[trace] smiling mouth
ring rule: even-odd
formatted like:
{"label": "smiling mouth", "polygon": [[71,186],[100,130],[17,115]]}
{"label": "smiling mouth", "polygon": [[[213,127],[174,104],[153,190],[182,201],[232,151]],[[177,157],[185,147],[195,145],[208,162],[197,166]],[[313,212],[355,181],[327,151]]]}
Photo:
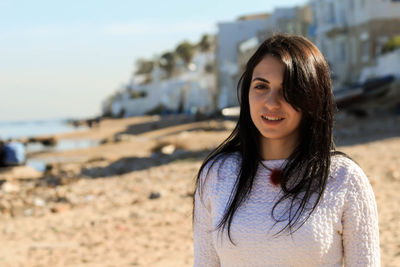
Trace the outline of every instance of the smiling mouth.
{"label": "smiling mouth", "polygon": [[276,117],[266,116],[262,115],[261,117],[266,120],[271,121],[281,121],[285,119],[281,117]]}

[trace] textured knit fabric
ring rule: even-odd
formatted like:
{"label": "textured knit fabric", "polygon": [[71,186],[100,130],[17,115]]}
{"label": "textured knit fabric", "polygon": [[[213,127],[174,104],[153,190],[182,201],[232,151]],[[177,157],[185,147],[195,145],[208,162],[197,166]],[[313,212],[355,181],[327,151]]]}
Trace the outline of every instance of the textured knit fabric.
{"label": "textured knit fabric", "polygon": [[[215,230],[224,213],[237,176],[240,164],[240,157],[237,153],[217,159],[213,165],[207,164],[200,176],[200,180],[204,187],[202,191],[196,189],[195,200],[194,223],[194,267],[207,267],[220,266],[224,267],[309,266],[380,266],[380,256],[378,219],[376,203],[372,188],[364,172],[353,161],[342,156],[333,156],[329,177],[325,191],[317,207],[303,226],[292,235],[284,234],[273,236],[287,223],[277,223],[274,227],[275,221],[271,216],[271,209],[282,194],[281,188],[272,184],[269,177],[270,171],[260,164],[254,182],[253,188],[248,199],[236,212],[231,225],[231,236],[235,246],[230,242],[226,232]],[[285,160],[269,160],[262,163],[269,168],[282,168],[286,162]],[[276,209],[277,214],[285,209],[284,205],[290,202],[285,202]]]}

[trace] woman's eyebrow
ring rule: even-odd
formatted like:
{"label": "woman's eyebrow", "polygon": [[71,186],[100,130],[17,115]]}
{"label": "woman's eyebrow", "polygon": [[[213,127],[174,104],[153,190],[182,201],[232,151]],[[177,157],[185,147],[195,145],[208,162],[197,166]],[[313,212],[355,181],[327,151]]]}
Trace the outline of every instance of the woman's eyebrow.
{"label": "woman's eyebrow", "polygon": [[267,80],[263,78],[259,77],[255,77],[252,81],[253,82],[259,80],[257,81],[261,81],[269,84],[271,83]]}
{"label": "woman's eyebrow", "polygon": [[[270,82],[266,79],[259,77],[255,77],[252,81],[252,82],[257,81],[261,81],[265,83],[270,84]],[[283,83],[280,84],[283,85]]]}

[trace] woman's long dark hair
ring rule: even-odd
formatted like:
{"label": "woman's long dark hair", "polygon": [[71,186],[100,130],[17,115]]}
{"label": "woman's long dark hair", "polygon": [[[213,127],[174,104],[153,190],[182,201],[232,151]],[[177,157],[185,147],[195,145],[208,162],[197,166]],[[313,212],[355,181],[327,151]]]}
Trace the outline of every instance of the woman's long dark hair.
{"label": "woman's long dark hair", "polygon": [[[228,138],[212,152],[206,158],[198,172],[196,182],[196,189],[200,194],[202,185],[200,175],[206,164],[211,161],[215,162],[219,156],[237,152],[241,155],[241,164],[237,179],[224,214],[216,229],[223,230],[227,227],[231,243],[230,228],[234,215],[240,205],[244,203],[251,193],[253,182],[261,159],[260,152],[259,133],[250,116],[249,97],[249,90],[254,68],[267,55],[271,55],[282,61],[285,67],[283,82],[283,93],[285,100],[297,110],[301,110],[302,114],[299,143],[288,159],[281,177],[281,187],[284,195],[275,203],[271,213],[276,222],[286,222],[285,226],[275,234],[279,234],[285,231],[292,234],[302,226],[317,206],[325,189],[329,173],[331,156],[334,149],[332,129],[333,125],[333,118],[336,108],[333,97],[328,64],[317,47],[304,37],[291,35],[277,34],[264,41],[247,63],[246,68],[238,83],[238,95],[240,106],[240,115],[235,128]],[[276,207],[285,200],[289,200],[290,204],[284,214],[276,214]]]}

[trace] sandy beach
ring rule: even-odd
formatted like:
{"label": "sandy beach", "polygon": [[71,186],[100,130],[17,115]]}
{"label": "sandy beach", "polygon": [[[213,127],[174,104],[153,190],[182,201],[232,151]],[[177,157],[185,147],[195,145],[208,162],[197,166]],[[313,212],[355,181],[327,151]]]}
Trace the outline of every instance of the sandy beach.
{"label": "sandy beach", "polygon": [[[0,238],[1,242],[0,257],[0,266],[189,266],[193,264],[191,211],[195,175],[204,157],[229,135],[235,125],[233,121],[213,119],[198,121],[195,117],[179,116],[162,117],[156,116],[132,118],[103,120],[99,126],[88,130],[56,135],[56,139],[89,139],[99,141],[100,145],[89,148],[59,152],[34,153],[28,157],[54,162],[43,175],[27,167],[7,169],[0,172]],[[382,266],[400,266],[400,117],[384,115],[360,118],[339,114],[337,118],[336,141],[338,148],[352,157],[364,170],[368,176],[375,192],[379,211]]]}

